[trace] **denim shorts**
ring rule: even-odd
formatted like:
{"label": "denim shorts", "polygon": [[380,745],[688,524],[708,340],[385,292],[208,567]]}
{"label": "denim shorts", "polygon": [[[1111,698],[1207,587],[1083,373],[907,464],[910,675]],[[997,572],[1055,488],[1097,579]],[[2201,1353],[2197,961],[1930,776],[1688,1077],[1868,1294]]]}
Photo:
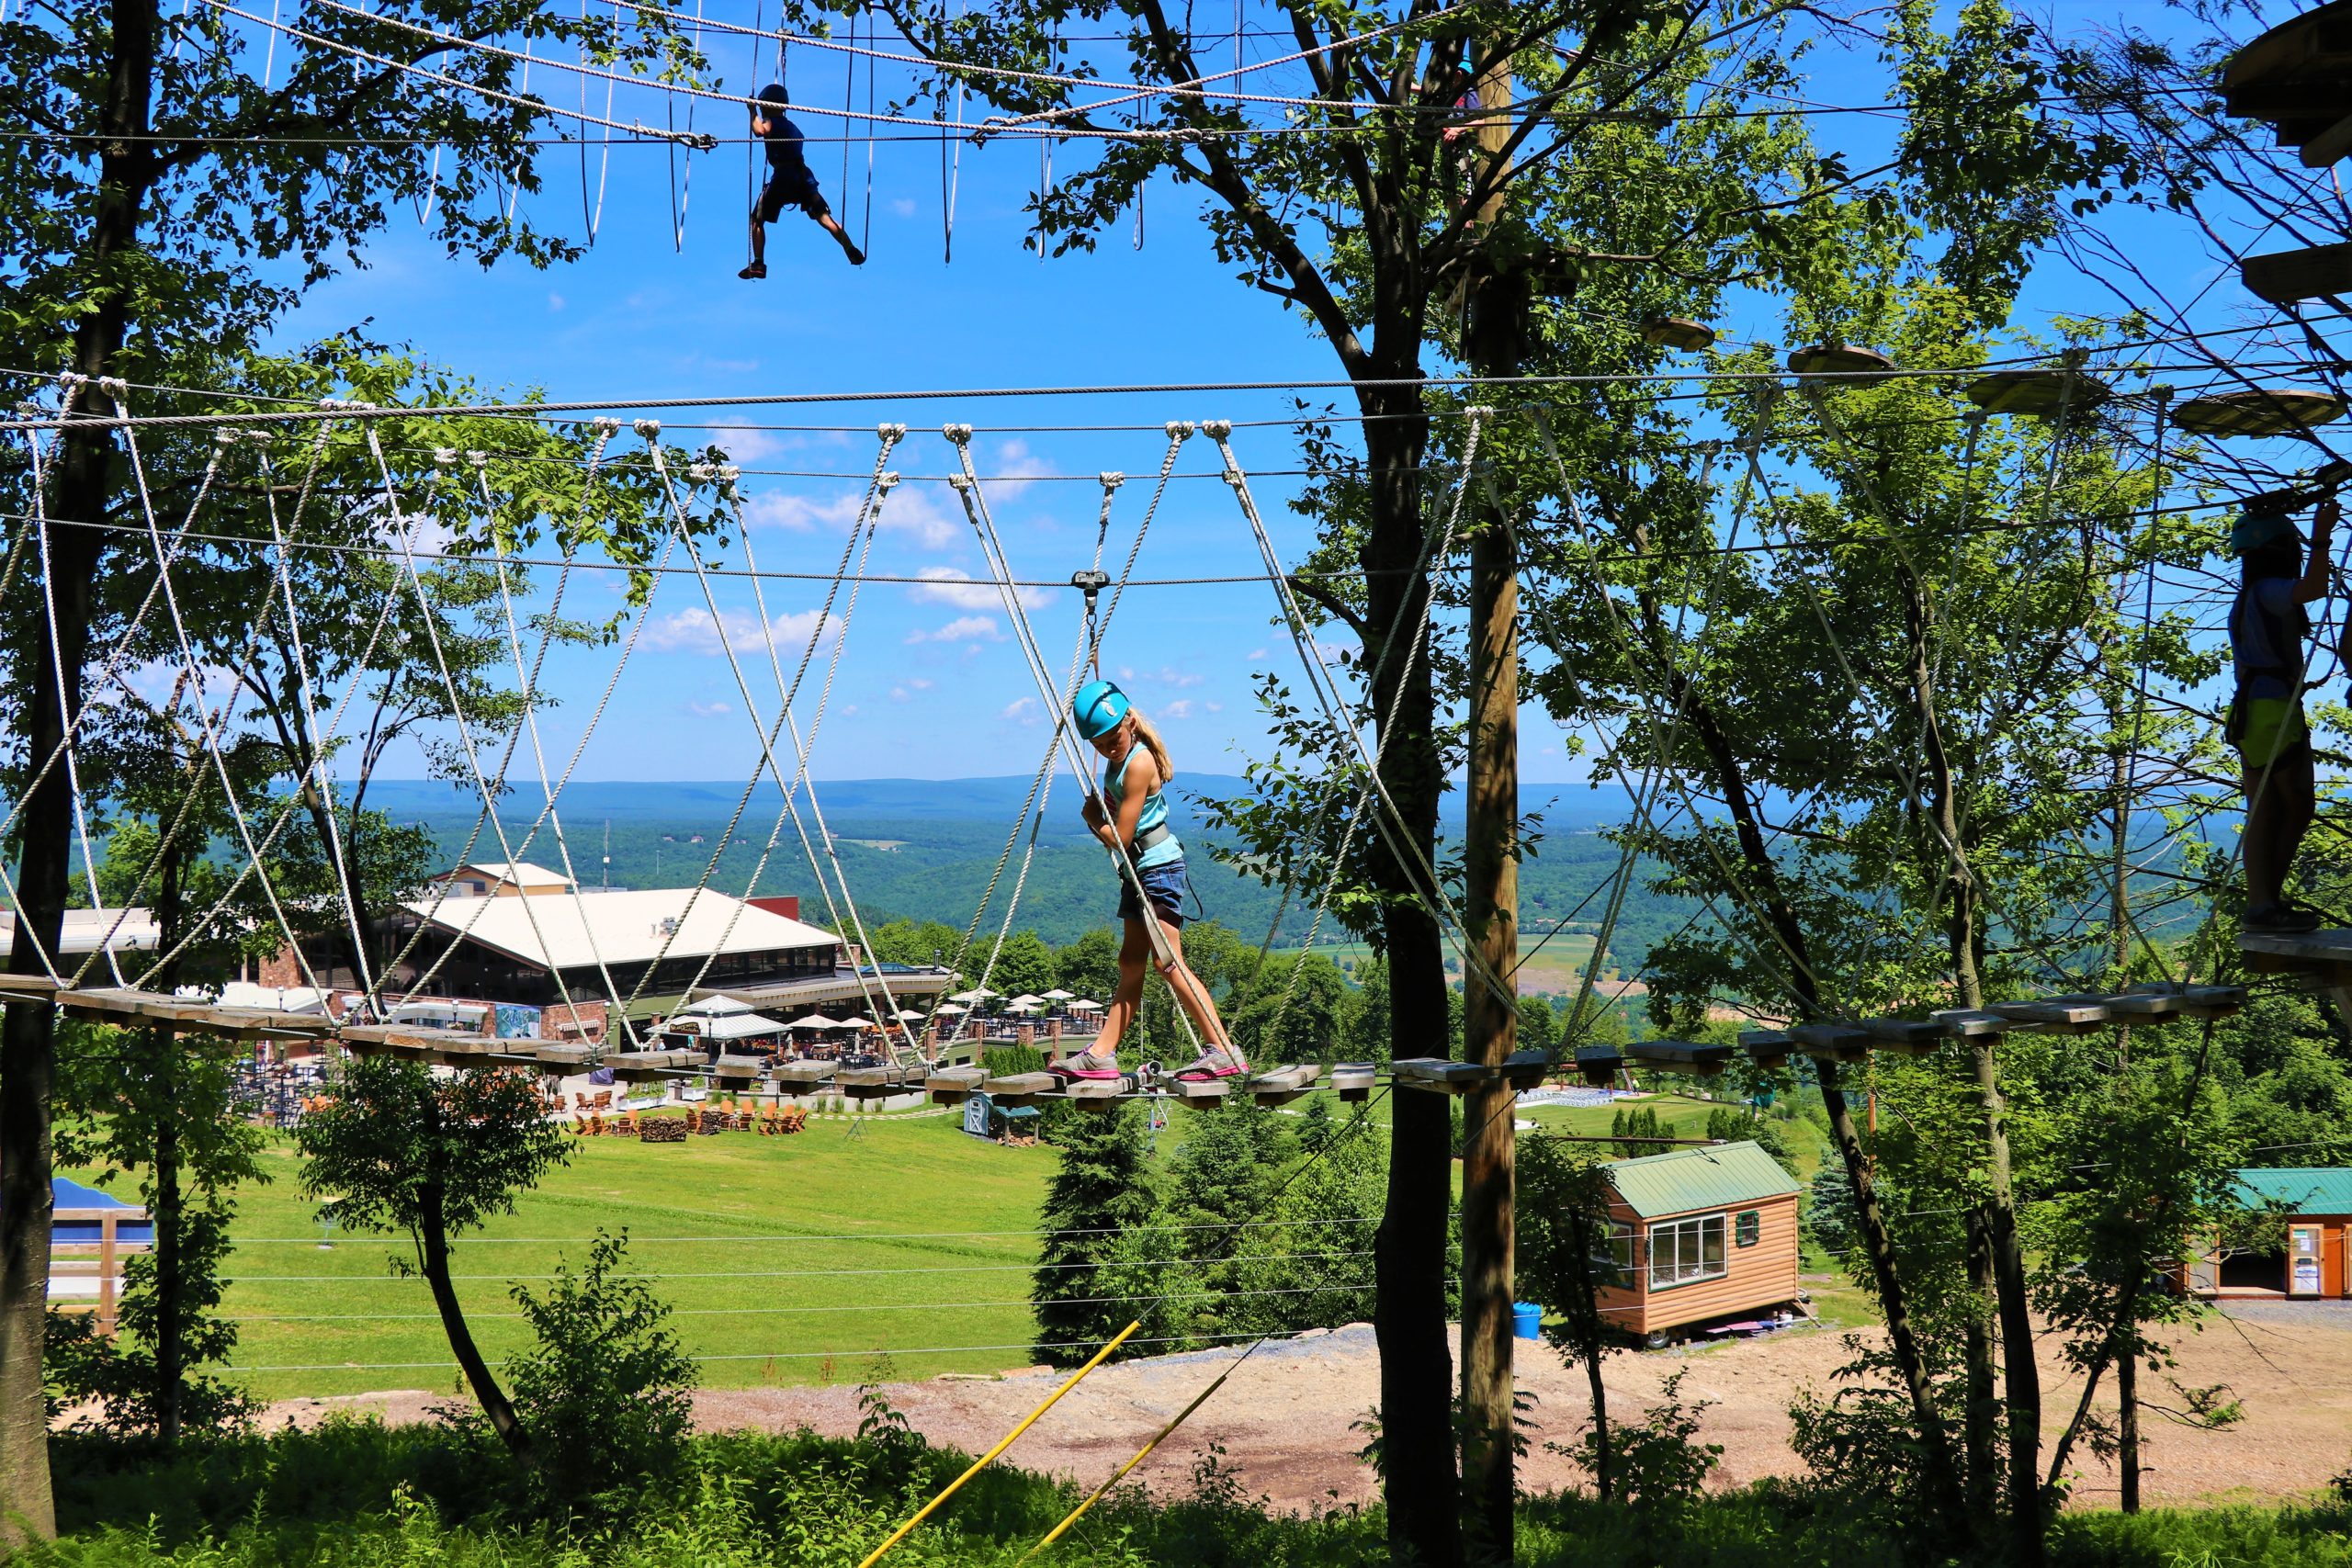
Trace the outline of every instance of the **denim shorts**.
{"label": "denim shorts", "polygon": [[[1189,890],[1185,862],[1182,858],[1160,865],[1140,869],[1137,874],[1146,895],[1164,923],[1181,928],[1185,920],[1182,906]],[[1121,920],[1143,919],[1143,909],[1134,883],[1122,872],[1120,876],[1122,891],[1118,912]]]}

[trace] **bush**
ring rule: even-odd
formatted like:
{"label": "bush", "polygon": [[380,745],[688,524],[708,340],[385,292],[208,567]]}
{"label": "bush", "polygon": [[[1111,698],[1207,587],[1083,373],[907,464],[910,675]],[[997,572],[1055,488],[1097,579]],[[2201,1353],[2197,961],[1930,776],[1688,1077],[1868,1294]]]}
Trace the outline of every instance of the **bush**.
{"label": "bush", "polygon": [[670,1310],[642,1280],[616,1273],[627,1261],[626,1238],[599,1232],[580,1271],[560,1263],[543,1294],[518,1283],[511,1292],[536,1336],[537,1344],[507,1363],[513,1399],[531,1439],[531,1486],[557,1510],[588,1506],[623,1488],[675,1473],[689,1422],[695,1368],[666,1324]]}

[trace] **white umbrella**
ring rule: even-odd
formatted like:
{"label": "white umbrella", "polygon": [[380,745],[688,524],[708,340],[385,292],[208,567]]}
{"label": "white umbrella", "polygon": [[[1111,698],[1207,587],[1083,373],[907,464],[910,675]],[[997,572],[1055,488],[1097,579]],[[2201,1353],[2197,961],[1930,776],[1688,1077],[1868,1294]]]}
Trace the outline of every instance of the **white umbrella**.
{"label": "white umbrella", "polygon": [[1000,996],[1001,994],[984,987],[978,988],[952,994],[951,999],[957,1002],[971,1004],[976,1003]]}
{"label": "white umbrella", "polygon": [[941,1014],[961,1014],[970,1010],[951,1001],[939,1004],[934,1010]]}
{"label": "white umbrella", "polygon": [[925,1015],[921,1012],[901,1008],[893,1016],[895,1021],[904,1022],[922,1021]]}
{"label": "white umbrella", "polygon": [[841,1022],[820,1014],[813,1014],[792,1021],[785,1026],[789,1029],[817,1031],[840,1029],[847,1026]]}
{"label": "white umbrella", "polygon": [[1045,998],[1032,994],[1024,993],[1011,999],[1007,1005],[1013,1008],[1033,1007],[1041,1004]]}
{"label": "white umbrella", "polygon": [[1069,1003],[1069,1010],[1075,1011],[1092,1010],[1102,1010],[1102,1005],[1089,999],[1078,998]]}
{"label": "white umbrella", "polygon": [[868,1015],[862,1014],[854,1016],[844,1021],[844,1026],[861,1030],[875,1030],[880,1026]]}
{"label": "white umbrella", "polygon": [[1068,990],[1057,987],[1043,994],[1043,999],[1053,1001],[1067,1001],[1072,999],[1076,994]]}
{"label": "white umbrella", "polygon": [[1005,1010],[1011,1013],[1024,1015],[1032,1014],[1043,1010],[1044,1005],[1041,1001],[1033,1003],[1009,1003]]}

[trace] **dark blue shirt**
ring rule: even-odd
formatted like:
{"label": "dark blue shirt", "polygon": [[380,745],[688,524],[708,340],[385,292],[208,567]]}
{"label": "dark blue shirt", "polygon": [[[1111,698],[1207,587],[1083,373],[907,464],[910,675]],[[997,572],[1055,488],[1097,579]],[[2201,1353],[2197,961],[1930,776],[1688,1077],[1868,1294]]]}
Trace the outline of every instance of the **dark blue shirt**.
{"label": "dark blue shirt", "polygon": [[2233,603],[2229,623],[2234,673],[2239,690],[2249,698],[2284,698],[2295,695],[2302,676],[2302,643],[2309,631],[2309,619],[2297,597],[2298,578],[2281,576],[2246,579]]}
{"label": "dark blue shirt", "polygon": [[767,159],[774,173],[804,180],[811,176],[802,151],[804,137],[797,126],[775,106],[763,106],[761,116],[770,127],[764,138]]}

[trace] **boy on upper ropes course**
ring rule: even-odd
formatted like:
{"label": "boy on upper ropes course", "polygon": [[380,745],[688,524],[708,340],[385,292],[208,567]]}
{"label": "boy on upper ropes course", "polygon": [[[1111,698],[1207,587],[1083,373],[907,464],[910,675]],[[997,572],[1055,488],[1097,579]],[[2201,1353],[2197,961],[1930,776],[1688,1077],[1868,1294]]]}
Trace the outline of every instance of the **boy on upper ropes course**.
{"label": "boy on upper ropes course", "polygon": [[2332,530],[2340,512],[2333,497],[2319,502],[2307,556],[2290,515],[2296,500],[2280,495],[2251,502],[2233,530],[2231,545],[2242,563],[2242,581],[2231,610],[2229,627],[2236,686],[2224,733],[2241,755],[2242,783],[2248,801],[2242,840],[2248,902],[2242,924],[2247,931],[2298,932],[2314,930],[2319,915],[2286,897],[2285,887],[2300,844],[2315,811],[2314,761],[2301,700],[2305,680],[2304,644],[2312,625],[2304,605],[2326,597],[2330,581]]}
{"label": "boy on upper ropes course", "polygon": [[1120,1078],[1115,1048],[1139,1010],[1148,962],[1155,963],[1206,1043],[1202,1056],[1174,1075],[1181,1081],[1205,1081],[1238,1076],[1248,1066],[1234,1048],[1206,987],[1184,962],[1182,944],[1182,905],[1188,887],[1182,845],[1168,829],[1164,787],[1173,775],[1165,743],[1115,683],[1099,679],[1080,687],[1072,704],[1072,717],[1078,730],[1106,760],[1100,801],[1090,796],[1081,811],[1090,830],[1134,868],[1134,880],[1122,866],[1120,914],[1124,926],[1116,993],[1104,1013],[1102,1031],[1091,1049],[1052,1066],[1057,1076],[1080,1079]]}
{"label": "boy on upper ropes course", "polygon": [[832,235],[853,265],[863,265],[866,258],[831,212],[802,152],[804,135],[782,109],[789,103],[784,86],[771,84],[758,93],[758,106],[751,109],[752,130],[764,143],[771,175],[750,214],[751,261],[738,275],[744,279],[764,279],[764,226],[778,220],[787,206],[796,206]]}

